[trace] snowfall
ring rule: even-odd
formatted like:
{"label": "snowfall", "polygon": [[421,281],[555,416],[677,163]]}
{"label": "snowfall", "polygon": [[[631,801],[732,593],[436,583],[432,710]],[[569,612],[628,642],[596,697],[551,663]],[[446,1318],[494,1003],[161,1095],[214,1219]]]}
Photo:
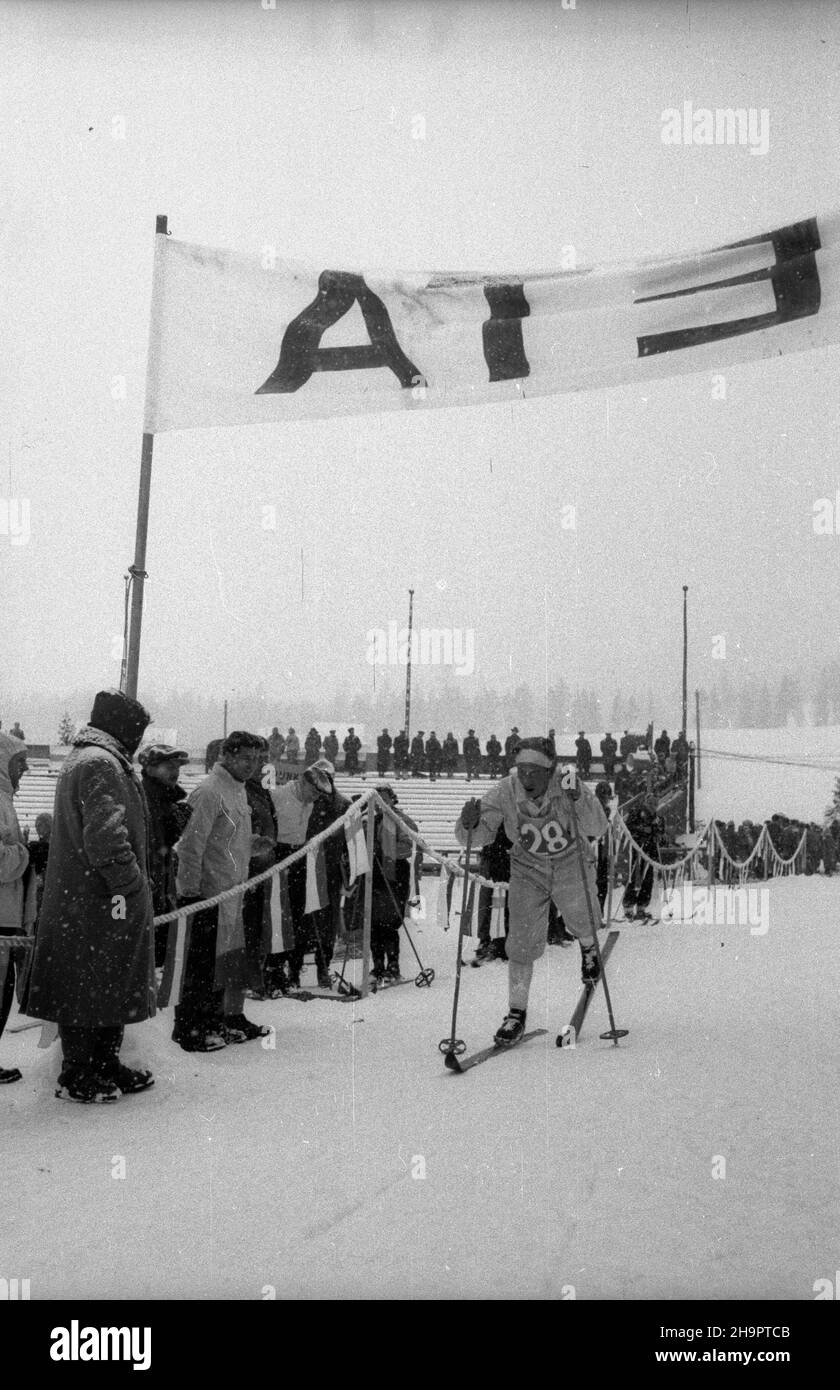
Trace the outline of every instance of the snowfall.
{"label": "snowfall", "polygon": [[[840,874],[761,883],[760,915],[711,926],[666,916],[656,925],[623,925],[607,971],[616,1023],[630,1032],[617,1047],[599,1036],[609,1025],[603,988],[598,990],[576,1047],[557,1049],[554,1040],[580,993],[578,948],[549,947],[536,968],[527,1024],[549,1031],[461,1076],[446,1071],[437,1045],[450,1029],[457,937],[436,925],[436,877],[423,878],[425,916],[408,925],[423,962],[437,973],[430,989],[400,986],[352,1003],[286,1000],[247,1004],[250,1017],[274,1026],[270,1038],[207,1055],[186,1054],[170,1041],[171,1010],[127,1031],[124,1059],[153,1068],[155,1087],[107,1107],[71,1105],[53,1098],[59,1046],[40,1049],[38,1028],[3,1035],[1,1064],[22,1069],[24,1081],[0,1089],[0,1161],[6,1180],[0,1271],[30,1282],[31,1299],[79,1298],[746,1299],[813,1300],[815,1280],[835,1277],[840,1203],[840,1108],[837,1080]],[[761,819],[773,810],[822,819],[836,775],[822,767],[788,770],[711,758],[703,767],[702,815]],[[497,963],[463,970],[457,1032],[471,1052],[486,1046],[506,1009],[506,969]],[[824,763],[836,761],[840,729],[715,734],[712,747]],[[403,973],[416,969],[407,939],[402,942]]]}

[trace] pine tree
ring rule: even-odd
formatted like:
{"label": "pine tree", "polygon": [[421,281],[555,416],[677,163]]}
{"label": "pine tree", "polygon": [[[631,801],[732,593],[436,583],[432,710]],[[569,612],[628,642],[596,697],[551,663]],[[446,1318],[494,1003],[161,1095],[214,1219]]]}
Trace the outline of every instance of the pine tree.
{"label": "pine tree", "polygon": [[840,818],[840,778],[837,778],[834,787],[831,804],[827,807],[825,813],[826,819],[833,820]]}
{"label": "pine tree", "polygon": [[76,731],[75,726],[69,716],[69,712],[66,709],[59,724],[58,735],[60,744],[66,746],[71,744]]}

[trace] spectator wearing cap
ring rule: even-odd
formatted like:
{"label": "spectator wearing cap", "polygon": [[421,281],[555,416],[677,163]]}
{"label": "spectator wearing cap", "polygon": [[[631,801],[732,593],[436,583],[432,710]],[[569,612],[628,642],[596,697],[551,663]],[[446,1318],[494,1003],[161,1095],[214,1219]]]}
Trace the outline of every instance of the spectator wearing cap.
{"label": "spectator wearing cap", "polygon": [[385,776],[389,767],[392,745],[392,739],[386,726],[377,738],[377,772],[380,777]]}
{"label": "spectator wearing cap", "polygon": [[[253,772],[263,743],[257,735],[237,730],[225,739],[218,762],[187,799],[192,813],[176,849],[178,860],[176,883],[179,907],[192,905],[246,882],[251,857],[274,846],[253,833],[245,784]],[[171,1037],[186,1051],[213,1052],[230,1043],[244,1043],[269,1032],[244,1017],[244,1003],[247,972],[241,895],[236,895],[217,905],[189,915],[190,929],[181,1000],[175,1008],[175,1026]]]}
{"label": "spectator wearing cap", "polygon": [[154,1080],[148,1070],[126,1068],[118,1058],[125,1027],[155,1015],[155,993],[152,895],[148,875],[148,813],[146,799],[131,762],[151,717],[141,704],[117,689],[97,693],[88,725],[77,733],[56,785],[53,833],[33,963],[24,1001],[26,1014],[58,1023],[63,1059],[56,1095],[79,1102],[106,1102],[150,1086]]}
{"label": "spectator wearing cap", "polygon": [[618,751],[618,744],[609,730],[600,744],[600,749],[602,756],[604,774],[607,779],[612,780],[615,769],[616,755]]}
{"label": "spectator wearing cap", "polygon": [[[323,766],[333,769],[326,759],[320,759],[295,779],[270,790],[277,822],[277,859],[281,861],[301,849],[311,836],[309,827],[314,805],[319,796],[330,797],[334,794],[333,779]],[[277,997],[288,990],[300,988],[300,971],[305,951],[304,913],[306,894],[306,858],[301,857],[287,869],[288,898],[295,941],[294,949],[286,953],[275,953],[268,956],[265,968],[265,987],[271,997]]]}
{"label": "spectator wearing cap", "polygon": [[[141,749],[138,758],[142,770],[141,779],[149,814],[149,871],[154,915],[162,915],[175,910],[177,897],[176,890],[174,847],[185,829],[190,813],[187,803],[187,792],[178,782],[181,769],[190,759],[186,750],[161,743],[153,743]],[[165,923],[155,928],[155,966],[162,967],[165,960],[170,924]]]}
{"label": "spectator wearing cap", "polygon": [[393,748],[394,771],[396,780],[402,780],[406,775],[409,765],[409,740],[404,730],[400,730],[394,738]]}
{"label": "spectator wearing cap", "polygon": [[323,749],[324,756],[335,766],[337,762],[339,751],[339,743],[335,729],[330,729],[329,734],[324,738]]}
{"label": "spectator wearing cap", "polygon": [[410,864],[414,843],[405,828],[417,832],[417,823],[398,806],[398,797],[392,786],[386,783],[376,788],[379,794],[392,810],[394,816],[386,816],[378,807],[375,815],[371,934],[372,975],[375,980],[399,980],[399,931],[404,919],[410,892]]}
{"label": "spectator wearing cap", "polygon": [[419,778],[422,774],[424,764],[425,756],[424,731],[419,730],[412,739],[410,747],[411,775],[414,778]]}
{"label": "spectator wearing cap", "polygon": [[25,735],[18,721],[16,720],[9,732],[11,736],[16,738],[25,743]]}
{"label": "spectator wearing cap", "polygon": [[278,727],[274,726],[269,737],[268,744],[269,758],[274,766],[276,773],[279,769],[279,764],[283,758],[286,746],[286,741],[283,735],[279,731]]}
{"label": "spectator wearing cap", "polygon": [[[27,769],[27,749],[25,743],[12,735],[0,732],[0,937],[29,936],[35,916],[35,887],[25,835],[21,833],[13,802],[21,778]],[[30,951],[31,943],[16,947],[0,939],[0,1037],[3,1032],[14,998],[16,977],[26,964],[23,953]],[[22,1078],[18,1068],[0,1068],[0,1084],[14,1083]]]}
{"label": "spectator wearing cap", "polygon": [[344,765],[344,771],[349,775],[356,775],[359,769],[358,764],[358,754],[361,747],[361,741],[355,732],[354,726],[350,726],[346,737],[343,742],[343,748],[345,756]]}
{"label": "spectator wearing cap", "polygon": [[313,725],[306,736],[304,748],[305,754],[304,762],[305,768],[309,766],[319,757],[321,749],[321,736],[316,728]]}
{"label": "spectator wearing cap", "polygon": [[448,731],[444,740],[442,757],[443,759],[443,765],[447,778],[452,778],[456,770],[459,753],[457,740],[456,740],[452,731]]}
{"label": "spectator wearing cap", "polygon": [[[263,850],[251,856],[247,878],[252,878],[268,869],[276,859],[277,823],[271,792],[273,784],[269,742],[261,738],[255,768],[244,785],[251,813],[252,833],[265,843]],[[271,885],[268,879],[247,890],[243,897],[243,921],[248,979],[248,992],[252,998],[262,999],[267,996],[264,974],[266,960],[270,950],[271,932],[270,900]]]}
{"label": "spectator wearing cap", "polygon": [[590,742],[587,738],[584,731],[580,730],[577,738],[575,742],[577,753],[576,759],[577,769],[582,778],[587,779],[589,776],[592,758],[592,750]]}
{"label": "spectator wearing cap", "polygon": [[496,735],[493,733],[487,741],[486,748],[489,776],[491,780],[496,780],[499,776],[502,770],[501,764],[502,746]]}
{"label": "spectator wearing cap", "polygon": [[30,841],[28,828],[23,831],[29,852],[30,863],[36,884],[36,928],[42,901],[52,833],[53,817],[51,813],[43,812],[35,817],[35,831],[38,839]]}
{"label": "spectator wearing cap", "polygon": [[477,777],[480,763],[480,744],[474,729],[470,728],[463,741],[463,753],[468,782]]}
{"label": "spectator wearing cap", "polygon": [[[310,949],[315,951],[318,983],[321,988],[331,988],[330,971],[337,933],[342,928],[341,894],[344,878],[341,864],[347,864],[346,842],[343,834],[335,834],[323,842],[328,903],[323,907],[303,916],[303,934],[291,956],[291,969],[299,974],[305,950]],[[335,769],[327,759],[321,758],[308,770],[319,778],[316,788],[317,793],[306,828],[306,841],[314,839],[344,814],[351,802],[335,788]]]}
{"label": "spectator wearing cap", "polygon": [[429,771],[429,776],[431,781],[437,780],[440,772],[442,753],[442,747],[434,729],[430,734],[425,746],[425,753]]}
{"label": "spectator wearing cap", "polygon": [[505,761],[507,774],[512,771],[515,765],[515,753],[520,741],[518,726],[514,726],[505,741],[504,749],[505,751]]}

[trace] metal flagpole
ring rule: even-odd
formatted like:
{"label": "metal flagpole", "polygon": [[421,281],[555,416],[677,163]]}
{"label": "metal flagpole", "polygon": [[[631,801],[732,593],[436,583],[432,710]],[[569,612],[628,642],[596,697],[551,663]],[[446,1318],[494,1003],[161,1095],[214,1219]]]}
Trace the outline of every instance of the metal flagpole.
{"label": "metal flagpole", "polygon": [[688,586],[683,585],[684,598],[683,615],[683,665],[682,688],[682,722],[681,727],[683,734],[687,739],[687,600]]}
{"label": "metal flagpole", "polygon": [[[152,433],[144,432],[142,438],[140,476],[134,562],[128,569],[131,580],[131,613],[124,685],[125,693],[135,699],[137,694],[144,591],[146,552],[154,437]],[[156,241],[155,270],[153,279],[152,306],[147,374],[147,399],[149,382],[153,368],[154,335],[159,330],[158,297],[161,288],[159,272],[158,245]],[[167,236],[168,219],[166,215],[158,215],[156,219],[156,236]]]}
{"label": "metal flagpole", "polygon": [[409,738],[411,690],[411,666],[412,644],[413,602],[414,590],[410,588],[409,593],[410,598],[409,607],[408,639],[407,656],[406,681],[405,716],[404,728],[405,736]]}

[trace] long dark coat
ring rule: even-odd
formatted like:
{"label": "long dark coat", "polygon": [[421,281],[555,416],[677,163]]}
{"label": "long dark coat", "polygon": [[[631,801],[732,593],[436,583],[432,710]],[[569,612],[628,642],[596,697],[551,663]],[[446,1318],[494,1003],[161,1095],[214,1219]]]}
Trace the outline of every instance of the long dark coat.
{"label": "long dark coat", "polygon": [[[148,875],[148,815],[143,789],[121,744],[109,734],[88,726],[79,733],[56,784],[53,830],[33,964],[24,1005],[25,1013],[70,1027],[114,1027],[147,1019],[155,1014],[154,947],[152,901]],[[119,914],[124,899],[124,917]]]}

